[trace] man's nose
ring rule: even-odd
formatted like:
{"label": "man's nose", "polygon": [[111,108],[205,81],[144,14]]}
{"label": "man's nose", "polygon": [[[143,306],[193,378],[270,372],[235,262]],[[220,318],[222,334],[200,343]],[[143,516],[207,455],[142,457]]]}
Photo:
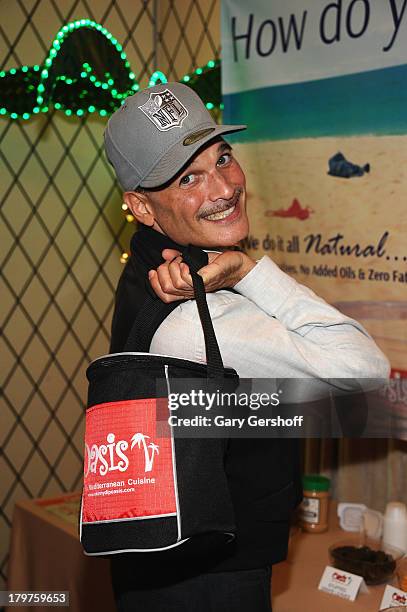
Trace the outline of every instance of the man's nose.
{"label": "man's nose", "polygon": [[216,168],[213,172],[209,177],[209,196],[212,201],[215,201],[219,199],[223,199],[228,200],[232,198],[234,194],[235,190],[235,185],[228,180],[227,176]]}

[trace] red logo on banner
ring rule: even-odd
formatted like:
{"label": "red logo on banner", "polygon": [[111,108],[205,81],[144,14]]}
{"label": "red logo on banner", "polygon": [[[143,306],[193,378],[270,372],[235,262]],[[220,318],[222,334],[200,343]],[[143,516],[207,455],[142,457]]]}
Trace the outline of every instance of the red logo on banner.
{"label": "red logo on banner", "polygon": [[270,210],[266,211],[265,215],[268,216],[278,217],[295,218],[302,220],[308,219],[314,211],[310,208],[308,206],[303,208],[297,198],[294,198],[290,207],[287,209]]}
{"label": "red logo on banner", "polygon": [[85,453],[84,460],[83,522],[105,521],[130,518],[166,515],[176,513],[172,444],[170,436],[156,437],[157,403],[160,402],[160,420],[162,419],[163,399],[140,399],[99,404],[86,411]]}

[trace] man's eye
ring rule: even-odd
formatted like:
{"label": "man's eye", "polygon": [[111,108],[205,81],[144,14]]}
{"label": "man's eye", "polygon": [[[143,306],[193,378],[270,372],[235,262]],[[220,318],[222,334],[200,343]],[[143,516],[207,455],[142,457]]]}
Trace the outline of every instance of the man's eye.
{"label": "man's eye", "polygon": [[219,158],[218,163],[218,165],[224,165],[228,163],[232,158],[232,157],[231,153],[225,153]]}
{"label": "man's eye", "polygon": [[180,185],[189,185],[193,182],[194,176],[193,174],[190,174],[186,175],[180,179]]}

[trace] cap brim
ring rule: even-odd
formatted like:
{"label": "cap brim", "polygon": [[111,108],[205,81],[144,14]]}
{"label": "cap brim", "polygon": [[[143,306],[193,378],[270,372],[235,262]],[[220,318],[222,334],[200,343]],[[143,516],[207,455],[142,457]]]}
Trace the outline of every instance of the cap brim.
{"label": "cap brim", "polygon": [[149,172],[147,176],[141,180],[139,186],[146,189],[159,187],[169,182],[188,162],[203,145],[208,142],[223,134],[237,132],[246,129],[247,125],[210,125],[210,132],[192,144],[188,145],[183,144],[186,136],[184,133],[182,140],[174,145],[159,159],[153,169]]}

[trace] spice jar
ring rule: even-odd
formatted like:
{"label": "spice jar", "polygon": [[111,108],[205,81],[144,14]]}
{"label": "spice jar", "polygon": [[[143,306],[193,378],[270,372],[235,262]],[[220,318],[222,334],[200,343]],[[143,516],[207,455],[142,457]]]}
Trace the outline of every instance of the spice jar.
{"label": "spice jar", "polygon": [[328,511],[329,497],[330,479],[324,476],[313,474],[303,476],[303,493],[304,497],[301,505],[299,514],[303,530],[312,533],[322,533],[328,529]]}
{"label": "spice jar", "polygon": [[407,592],[407,557],[404,557],[399,563],[397,571],[398,578],[399,584],[399,588],[403,591]]}

